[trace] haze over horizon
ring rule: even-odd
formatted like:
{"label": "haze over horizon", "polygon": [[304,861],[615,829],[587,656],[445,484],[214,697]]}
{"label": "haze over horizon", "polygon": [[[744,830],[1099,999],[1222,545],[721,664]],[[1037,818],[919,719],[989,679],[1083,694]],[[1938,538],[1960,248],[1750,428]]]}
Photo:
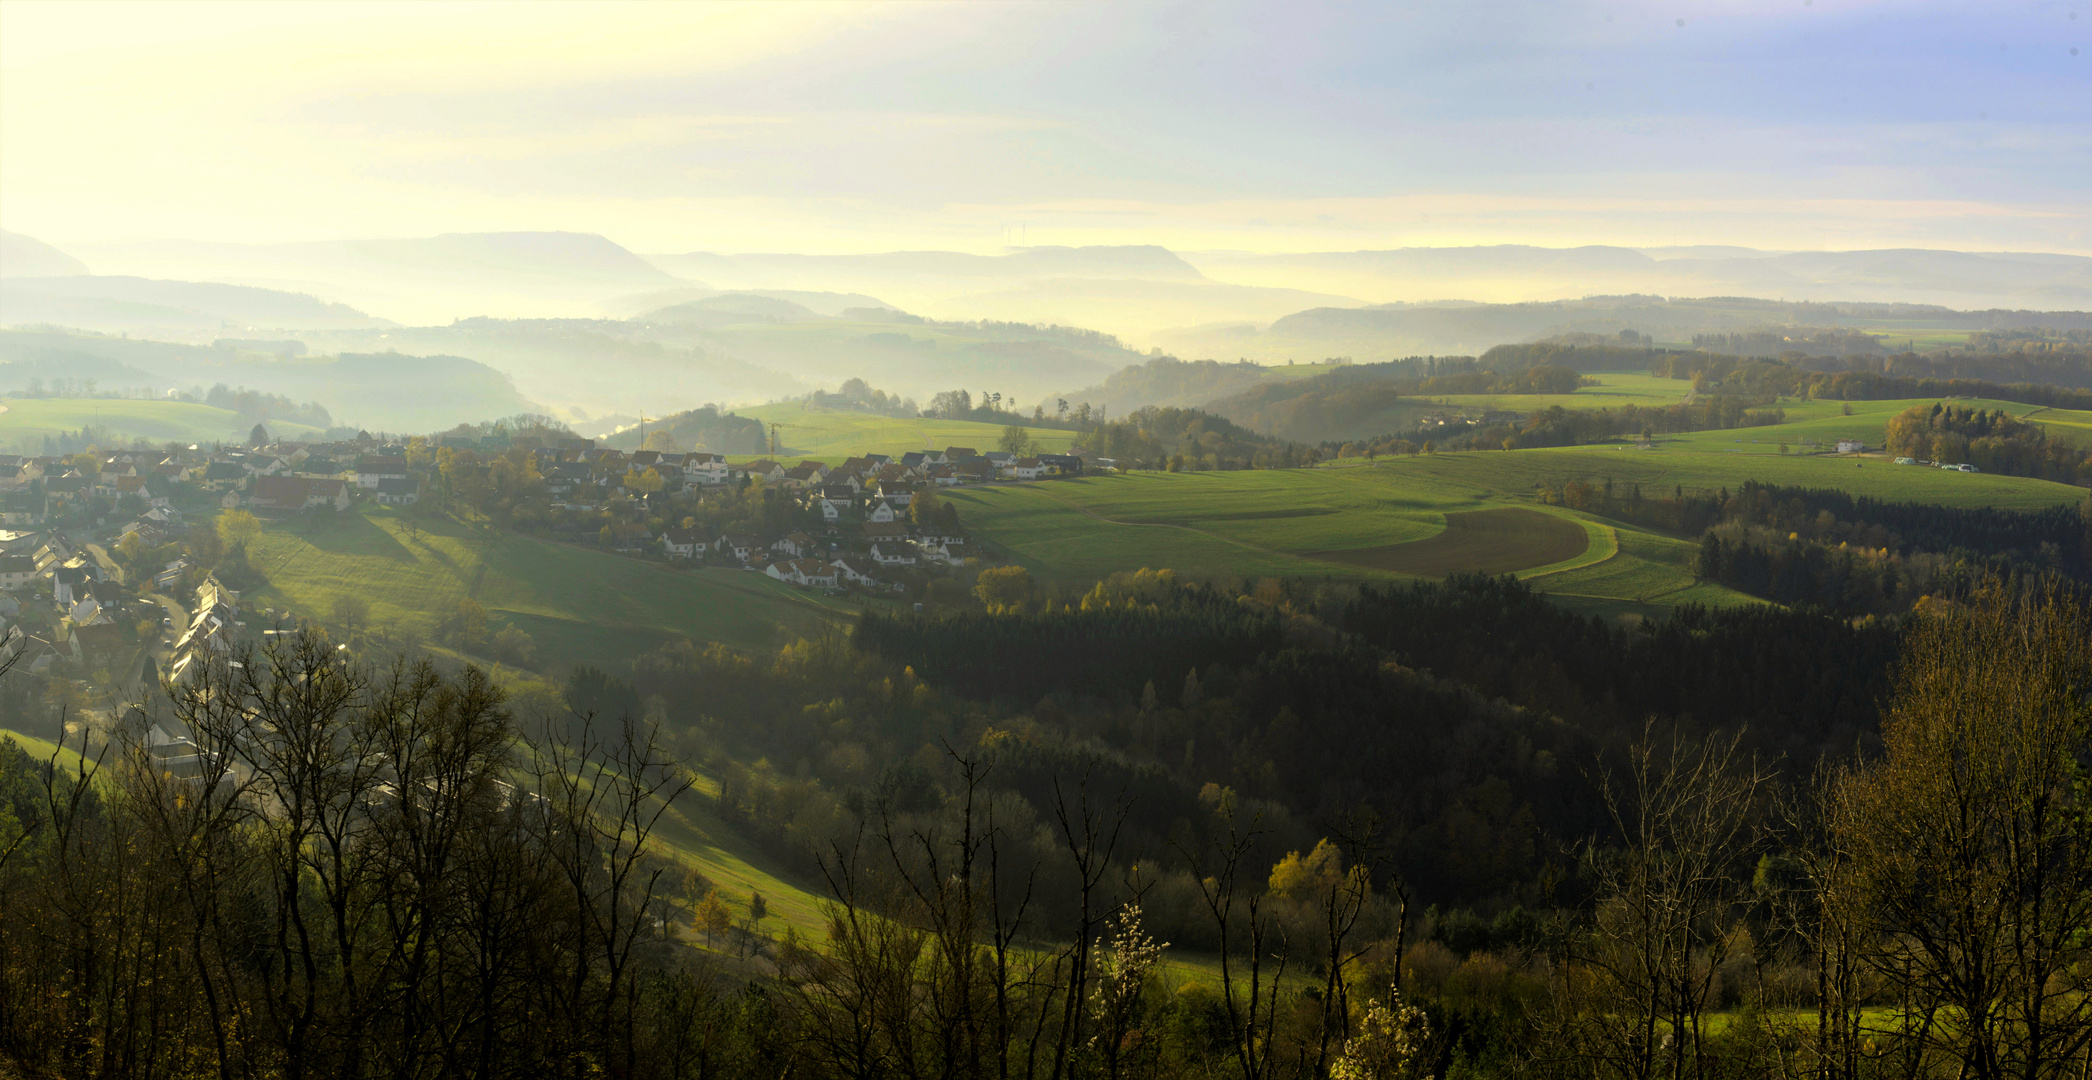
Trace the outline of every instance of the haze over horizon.
{"label": "haze over horizon", "polygon": [[508,231],[596,232],[635,252],[857,253],[920,249],[985,253],[1052,245],[1152,244],[1183,252],[1281,253],[1493,244],[1747,247],[1800,251],[1911,248],[2092,254],[2091,61],[2076,0],[1980,11],[1939,3],[1797,3],[1415,4],[1398,10],[1264,5],[1015,6],[829,5],[72,5],[13,1],[0,10],[0,226],[65,248],[172,239],[252,244]]}

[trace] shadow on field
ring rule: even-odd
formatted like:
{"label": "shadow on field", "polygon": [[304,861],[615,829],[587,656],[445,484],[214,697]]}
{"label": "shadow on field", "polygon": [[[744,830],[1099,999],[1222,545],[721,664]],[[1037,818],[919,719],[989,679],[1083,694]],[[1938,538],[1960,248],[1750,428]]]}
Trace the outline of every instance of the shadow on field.
{"label": "shadow on field", "polygon": [[398,538],[361,513],[350,512],[317,516],[292,531],[312,547],[333,554],[382,558],[400,562],[415,562],[415,555]]}
{"label": "shadow on field", "polygon": [[1584,529],[1574,521],[1532,509],[1506,508],[1447,513],[1445,530],[1426,539],[1381,547],[1316,554],[1323,561],[1420,576],[1438,577],[1461,572],[1501,574],[1543,566],[1573,558],[1586,550],[1590,541]]}

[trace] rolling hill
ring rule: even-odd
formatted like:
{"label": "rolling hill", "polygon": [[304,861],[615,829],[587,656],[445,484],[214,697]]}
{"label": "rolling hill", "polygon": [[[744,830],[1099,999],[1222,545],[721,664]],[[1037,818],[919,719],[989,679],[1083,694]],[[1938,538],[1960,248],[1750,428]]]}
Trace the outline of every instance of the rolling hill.
{"label": "rolling hill", "polygon": [[[1383,579],[1465,572],[1514,573],[1575,608],[1610,614],[1656,614],[1680,604],[1756,602],[1691,575],[1692,540],[1534,502],[1533,493],[1541,481],[1610,480],[1653,490],[1733,488],[1747,479],[1956,506],[2028,509],[2082,502],[2083,490],[2046,481],[1867,463],[1829,456],[1795,456],[1730,454],[1727,447],[1683,441],[1642,452],[1613,446],[1429,455],[1313,469],[1199,473],[1149,473],[958,490],[948,495],[970,528],[1045,580],[1074,584],[1145,565],[1197,576]],[[1586,544],[1570,541],[1564,521],[1584,530]]]}
{"label": "rolling hill", "polygon": [[484,606],[496,626],[515,625],[531,635],[556,668],[586,662],[619,669],[634,655],[681,636],[742,649],[768,649],[821,631],[855,615],[855,602],[806,592],[757,574],[725,569],[682,569],[512,533],[486,531],[445,518],[419,519],[414,529],[385,508],[274,523],[251,544],[251,563],[269,582],[242,600],[251,609],[277,608],[328,622],[335,598],[352,592],[370,601],[373,623],[426,638],[468,596]]}
{"label": "rolling hill", "polygon": [[[122,441],[140,437],[154,443],[170,442],[195,443],[225,442],[243,444],[256,420],[233,411],[197,403],[156,400],[57,398],[0,398],[0,446],[14,453],[44,453],[44,439],[89,428],[110,433]],[[285,420],[269,420],[266,427],[274,434],[288,438],[317,438],[325,433],[320,429]]]}
{"label": "rolling hill", "polygon": [[101,388],[200,391],[219,383],[282,395],[300,402],[318,401],[329,409],[337,423],[398,432],[422,432],[539,409],[502,372],[465,357],[381,352],[295,357],[239,349],[49,331],[0,330],[0,379],[18,385],[1,389],[19,389],[28,379],[75,367],[86,374],[73,376],[107,378]]}
{"label": "rolling hill", "polygon": [[48,244],[26,235],[0,230],[0,278],[26,277],[31,278],[80,276],[90,274],[86,264]]}
{"label": "rolling hill", "polygon": [[1355,308],[1323,307],[1292,313],[1262,328],[1239,325],[1196,328],[1157,335],[1163,346],[1182,356],[1245,357],[1266,362],[1348,356],[1365,362],[1414,355],[1478,355],[1493,346],[1574,333],[1613,335],[1632,329],[1662,344],[1692,346],[1694,335],[1792,327],[1857,330],[1883,339],[1883,347],[1900,349],[1906,342],[1939,344],[1963,340],[1971,332],[2040,326],[2058,330],[2092,328],[2092,314],[2084,311],[1966,310],[1907,303],[1806,303],[1733,296],[1704,299],[1665,298],[1659,295],[1593,296],[1572,300],[1499,304],[1455,303],[1390,304]]}
{"label": "rolling hill", "polygon": [[118,276],[69,276],[65,277],[10,277],[0,281],[0,326],[54,325],[104,332],[147,333],[178,337],[272,330],[380,327],[396,325],[347,306],[304,294],[250,286]]}

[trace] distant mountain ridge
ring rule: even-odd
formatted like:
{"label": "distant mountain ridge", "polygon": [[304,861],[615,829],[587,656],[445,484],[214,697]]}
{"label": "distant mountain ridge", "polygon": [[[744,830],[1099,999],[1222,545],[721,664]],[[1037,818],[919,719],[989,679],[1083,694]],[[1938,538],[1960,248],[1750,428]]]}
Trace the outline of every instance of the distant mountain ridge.
{"label": "distant mountain ridge", "polygon": [[90,274],[87,266],[79,260],[52,246],[29,236],[0,230],[0,278],[27,277],[64,277]]}
{"label": "distant mountain ridge", "polygon": [[1181,356],[1245,357],[1270,362],[1347,356],[1364,362],[1413,355],[1477,355],[1491,347],[1568,333],[1616,334],[1629,329],[1664,342],[1688,345],[1696,334],[1731,333],[1784,327],[1859,328],[1893,332],[1899,327],[1982,331],[2036,327],[2064,330],[2092,328],[2092,314],[2083,311],[1957,310],[1937,305],[1797,302],[1745,297],[1675,298],[1643,294],[1509,304],[1384,305],[1360,308],[1319,308],[1293,313],[1261,329],[1251,326],[1192,329],[1160,336],[1166,348]]}
{"label": "distant mountain ridge", "polygon": [[217,331],[229,327],[315,329],[395,326],[391,321],[375,318],[345,304],[327,302],[311,295],[247,286],[202,282],[159,280],[127,276],[82,275],[57,277],[12,277],[0,280],[0,325],[52,324],[101,331]]}
{"label": "distant mountain ridge", "polygon": [[21,389],[31,378],[96,378],[104,391],[147,389],[153,391],[206,389],[219,382],[324,404],[337,422],[397,432],[437,431],[463,421],[478,421],[543,409],[518,393],[507,374],[472,359],[457,356],[346,352],[336,356],[282,358],[207,346],[46,331],[0,330],[0,383],[0,390]]}
{"label": "distant mountain ridge", "polygon": [[2092,308],[2092,257],[2060,254],[1900,249],[1762,253],[1741,247],[1635,248],[1600,245],[1570,248],[1496,245],[1453,248],[1412,248],[1310,253],[1186,253],[1188,260],[1215,279],[1329,290],[1386,299],[1472,298],[1498,301],[1567,299],[1604,292],[1697,296],[1752,296],[1798,301],[1867,301],[1930,303],[1959,308]]}

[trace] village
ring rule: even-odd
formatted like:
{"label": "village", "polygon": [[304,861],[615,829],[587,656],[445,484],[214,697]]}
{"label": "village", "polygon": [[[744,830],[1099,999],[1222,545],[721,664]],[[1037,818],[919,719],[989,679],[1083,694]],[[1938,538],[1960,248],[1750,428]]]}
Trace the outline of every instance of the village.
{"label": "village", "polygon": [[193,529],[210,531],[212,547],[245,547],[237,523],[257,532],[266,522],[384,507],[412,522],[452,513],[630,557],[692,567],[736,567],[799,587],[911,599],[936,578],[983,560],[940,491],[964,485],[1081,476],[1081,457],[948,447],[894,455],[868,452],[837,464],[760,458],[735,462],[717,453],[611,449],[562,432],[461,431],[427,438],[310,443],[269,440],[259,426],[247,446],[169,446],[52,456],[0,455],[0,660],[40,673],[59,663],[103,672],[137,664],[142,676],[181,679],[209,654],[230,652],[245,632],[240,603],[244,558],[207,567],[194,557]]}

